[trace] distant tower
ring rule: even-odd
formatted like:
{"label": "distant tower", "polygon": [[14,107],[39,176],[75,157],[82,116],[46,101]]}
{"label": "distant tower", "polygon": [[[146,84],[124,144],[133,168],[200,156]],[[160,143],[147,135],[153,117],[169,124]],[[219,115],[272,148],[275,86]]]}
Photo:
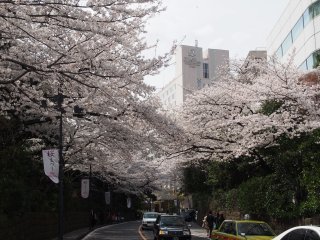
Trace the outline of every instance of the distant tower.
{"label": "distant tower", "polygon": [[176,61],[175,65],[176,71],[174,78],[159,91],[158,94],[165,109],[168,109],[172,107],[182,105],[188,95],[194,92],[212,84],[219,76],[221,68],[227,68],[229,61],[229,50],[213,49],[208,49],[204,51],[199,47],[197,46],[198,42],[196,39],[195,44],[196,46],[179,45],[177,48],[175,53]]}
{"label": "distant tower", "polygon": [[198,47],[198,40],[195,40],[195,47]]}

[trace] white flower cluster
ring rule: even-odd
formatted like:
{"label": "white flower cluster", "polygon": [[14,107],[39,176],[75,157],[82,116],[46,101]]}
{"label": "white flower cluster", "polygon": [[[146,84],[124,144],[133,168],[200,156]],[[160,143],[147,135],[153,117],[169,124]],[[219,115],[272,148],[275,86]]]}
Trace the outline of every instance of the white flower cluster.
{"label": "white flower cluster", "polygon": [[[149,48],[142,37],[147,19],[160,11],[160,0],[92,0],[88,1],[64,0],[46,0],[40,1],[15,0],[0,2],[0,115],[19,118],[25,126],[25,131],[29,131],[48,145],[44,147],[57,147],[60,114],[62,109],[63,115],[64,156],[67,165],[75,169],[85,170],[90,164],[99,175],[117,183],[123,187],[130,186],[131,190],[150,186],[158,174],[150,174],[161,164],[161,160],[148,158],[150,152],[165,152],[165,147],[163,143],[168,135],[167,121],[157,110],[158,103],[151,96],[153,88],[143,83],[144,76],[157,73],[159,68],[168,63],[170,56],[166,55],[148,59],[142,58],[142,52]],[[64,98],[61,110],[58,104],[61,94]]]}
{"label": "white flower cluster", "polygon": [[[277,143],[279,137],[285,135],[291,137],[299,136],[301,133],[308,132],[320,127],[319,114],[319,84],[309,85],[298,79],[303,74],[289,65],[282,65],[270,60],[270,62],[251,63],[259,74],[253,75],[248,73],[235,75],[231,74],[223,76],[209,87],[195,93],[187,99],[177,117],[180,126],[187,136],[187,140],[181,144],[188,160],[202,159],[221,160],[234,158],[251,153],[254,149],[267,147]],[[177,152],[182,151],[181,145]]]}

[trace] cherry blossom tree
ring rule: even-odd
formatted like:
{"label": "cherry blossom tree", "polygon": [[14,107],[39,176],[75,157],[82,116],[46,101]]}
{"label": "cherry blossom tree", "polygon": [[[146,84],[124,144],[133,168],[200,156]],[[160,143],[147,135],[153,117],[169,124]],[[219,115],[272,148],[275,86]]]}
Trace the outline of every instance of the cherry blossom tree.
{"label": "cherry blossom tree", "polygon": [[[229,74],[224,74],[210,86],[189,96],[187,100],[176,117],[180,127],[184,129],[186,135],[188,136],[179,149],[175,149],[174,155],[179,159],[190,160],[224,160],[233,159],[243,155],[253,155],[256,148],[264,148],[274,145],[281,136],[295,137],[305,132],[309,132],[320,127],[319,114],[319,85],[306,84],[300,80],[303,73],[298,71],[291,63],[280,64],[274,58],[269,61],[253,61],[247,66],[240,64],[232,64]],[[314,70],[314,74],[319,75],[319,70]]]}
{"label": "cherry blossom tree", "polygon": [[146,22],[149,18],[163,10],[160,0],[89,0],[85,1],[73,0],[9,0],[0,2],[0,114],[8,118],[17,118],[23,123],[30,136],[42,139],[42,147],[53,147],[57,145],[59,109],[57,109],[57,95],[63,96],[63,114],[64,154],[67,167],[85,171],[91,164],[94,171],[98,171],[101,176],[120,186],[135,189],[149,186],[157,176],[155,169],[161,168],[164,164],[158,161],[154,154],[166,150],[163,144],[172,133],[177,132],[176,128],[158,111],[159,105],[151,96],[154,89],[143,82],[144,76],[154,74],[170,60],[171,50],[163,56],[156,56],[150,59],[144,57],[144,53],[155,46],[147,45],[143,35]]}

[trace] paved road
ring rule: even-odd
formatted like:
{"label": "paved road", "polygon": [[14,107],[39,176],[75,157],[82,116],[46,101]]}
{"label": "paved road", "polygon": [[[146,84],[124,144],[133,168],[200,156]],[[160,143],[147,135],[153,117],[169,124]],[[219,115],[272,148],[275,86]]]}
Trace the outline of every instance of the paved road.
{"label": "paved road", "polygon": [[[193,223],[191,223],[191,228],[192,240],[201,240],[208,239],[206,233],[206,231],[202,228],[200,228],[197,224]],[[145,237],[146,238],[142,240],[153,240],[153,234],[152,230],[144,230],[142,232]]]}
{"label": "paved road", "polygon": [[117,224],[110,225],[103,227],[97,229],[87,235],[83,240],[140,240],[142,239],[139,232],[139,228],[141,223],[141,221],[134,221],[130,222],[126,222]]}
{"label": "paved road", "polygon": [[[152,230],[140,230],[141,221],[131,221],[133,222],[128,222],[117,224],[106,226],[95,230],[86,236],[83,240],[153,240],[153,234]],[[202,240],[207,239],[205,230],[201,228],[196,224],[192,223],[191,231],[192,233],[192,240]]]}

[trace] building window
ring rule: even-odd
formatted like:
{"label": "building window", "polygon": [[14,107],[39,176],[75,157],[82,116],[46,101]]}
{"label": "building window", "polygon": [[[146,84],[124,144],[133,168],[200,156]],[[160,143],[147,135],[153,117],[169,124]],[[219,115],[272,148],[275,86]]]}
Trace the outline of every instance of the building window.
{"label": "building window", "polygon": [[282,49],[281,45],[276,52],[275,54],[278,59],[281,59],[283,55]]}
{"label": "building window", "polygon": [[307,58],[306,62],[307,68],[307,70],[313,69],[314,62],[313,59],[313,55],[311,55]]}
{"label": "building window", "polygon": [[304,70],[308,70],[307,69],[306,61],[304,61],[298,68],[301,70],[306,71]]}
{"label": "building window", "polygon": [[283,55],[286,53],[291,46],[292,44],[292,38],[291,31],[287,36],[285,40],[283,42],[281,46],[282,46]]}
{"label": "building window", "polygon": [[310,21],[311,11],[310,13],[311,9],[312,8],[309,8],[304,12],[303,17],[304,27],[306,27],[306,26]]}
{"label": "building window", "polygon": [[299,69],[304,70],[310,70],[314,68],[317,68],[320,64],[320,50],[318,50],[314,52],[299,66]]}
{"label": "building window", "polygon": [[292,40],[295,41],[299,35],[303,30],[303,17],[300,17],[300,18],[293,28],[292,31]]}
{"label": "building window", "polygon": [[[312,4],[307,8],[303,14],[299,19],[293,28],[289,33],[276,52],[276,56],[281,57],[286,53],[292,44],[297,38],[299,35],[311,20],[320,15],[320,1],[318,0]],[[282,53],[279,51],[282,47]]]}
{"label": "building window", "polygon": [[203,77],[205,78],[209,78],[209,72],[208,63],[203,63]]}

